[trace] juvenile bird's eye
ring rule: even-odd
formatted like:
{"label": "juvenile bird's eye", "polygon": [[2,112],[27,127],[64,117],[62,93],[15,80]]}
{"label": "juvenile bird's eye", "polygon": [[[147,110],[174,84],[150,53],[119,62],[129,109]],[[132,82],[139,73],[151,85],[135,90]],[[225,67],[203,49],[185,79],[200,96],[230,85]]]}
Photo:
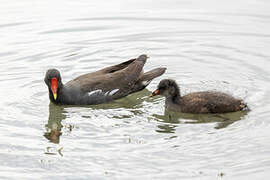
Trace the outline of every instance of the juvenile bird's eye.
{"label": "juvenile bird's eye", "polygon": [[164,90],[165,88],[166,87],[163,86],[159,87],[159,89]]}

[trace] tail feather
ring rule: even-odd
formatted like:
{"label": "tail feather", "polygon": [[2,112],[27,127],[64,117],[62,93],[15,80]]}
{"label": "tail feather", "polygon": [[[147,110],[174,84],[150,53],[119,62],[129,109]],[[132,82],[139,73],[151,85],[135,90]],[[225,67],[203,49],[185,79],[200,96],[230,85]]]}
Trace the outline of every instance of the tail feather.
{"label": "tail feather", "polygon": [[165,73],[166,69],[167,68],[157,68],[155,69],[154,69],[145,73],[144,73],[140,76],[138,81],[142,81],[140,82],[146,81],[150,81],[157,77],[158,77]]}
{"label": "tail feather", "polygon": [[136,92],[141,90],[145,88],[153,79],[160,76],[165,73],[166,69],[167,68],[158,68],[151,70],[145,73],[141,74],[132,91],[132,92]]}
{"label": "tail feather", "polygon": [[146,55],[142,55],[140,56],[134,61],[130,64],[124,69],[123,69],[122,73],[126,74],[125,75],[124,80],[125,78],[125,81],[132,84],[133,83],[137,82],[140,76],[143,69],[145,62],[146,64],[147,57]]}

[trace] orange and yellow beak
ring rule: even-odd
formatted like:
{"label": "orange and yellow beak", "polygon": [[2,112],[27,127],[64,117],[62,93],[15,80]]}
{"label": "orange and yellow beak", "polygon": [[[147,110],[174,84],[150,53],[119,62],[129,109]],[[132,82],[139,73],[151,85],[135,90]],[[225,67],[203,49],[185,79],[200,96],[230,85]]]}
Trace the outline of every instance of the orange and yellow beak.
{"label": "orange and yellow beak", "polygon": [[159,95],[160,91],[159,93],[159,89],[155,89],[157,90],[153,91],[151,96],[154,96]]}
{"label": "orange and yellow beak", "polygon": [[51,81],[51,89],[53,93],[54,100],[58,99],[57,98],[57,94],[58,82],[57,78],[52,78]]}

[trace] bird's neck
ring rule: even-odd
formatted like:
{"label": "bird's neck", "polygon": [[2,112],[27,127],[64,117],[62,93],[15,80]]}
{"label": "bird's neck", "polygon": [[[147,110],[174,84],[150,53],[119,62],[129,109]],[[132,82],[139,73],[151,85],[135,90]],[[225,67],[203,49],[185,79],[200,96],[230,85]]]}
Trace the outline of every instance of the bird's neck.
{"label": "bird's neck", "polygon": [[181,97],[180,90],[177,86],[175,89],[175,92],[171,95],[166,97],[166,103],[179,104],[181,103]]}
{"label": "bird's neck", "polygon": [[179,104],[180,106],[181,102],[181,96],[179,94],[175,94],[175,95],[167,97],[166,98],[166,102],[164,103],[169,104]]}
{"label": "bird's neck", "polygon": [[175,94],[172,98],[171,98],[174,103],[179,104],[181,103],[181,97],[180,93]]}

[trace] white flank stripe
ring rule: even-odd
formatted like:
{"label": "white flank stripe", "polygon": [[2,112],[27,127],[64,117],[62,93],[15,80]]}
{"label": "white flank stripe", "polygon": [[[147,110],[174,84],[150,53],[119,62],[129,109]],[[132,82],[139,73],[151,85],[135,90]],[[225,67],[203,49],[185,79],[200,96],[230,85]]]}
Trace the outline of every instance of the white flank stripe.
{"label": "white flank stripe", "polygon": [[98,94],[102,92],[102,90],[100,89],[95,90],[90,92],[88,92],[88,96],[90,96],[94,94]]}
{"label": "white flank stripe", "polygon": [[115,93],[119,91],[119,89],[115,89],[113,90],[108,94],[111,96],[115,94]]}

